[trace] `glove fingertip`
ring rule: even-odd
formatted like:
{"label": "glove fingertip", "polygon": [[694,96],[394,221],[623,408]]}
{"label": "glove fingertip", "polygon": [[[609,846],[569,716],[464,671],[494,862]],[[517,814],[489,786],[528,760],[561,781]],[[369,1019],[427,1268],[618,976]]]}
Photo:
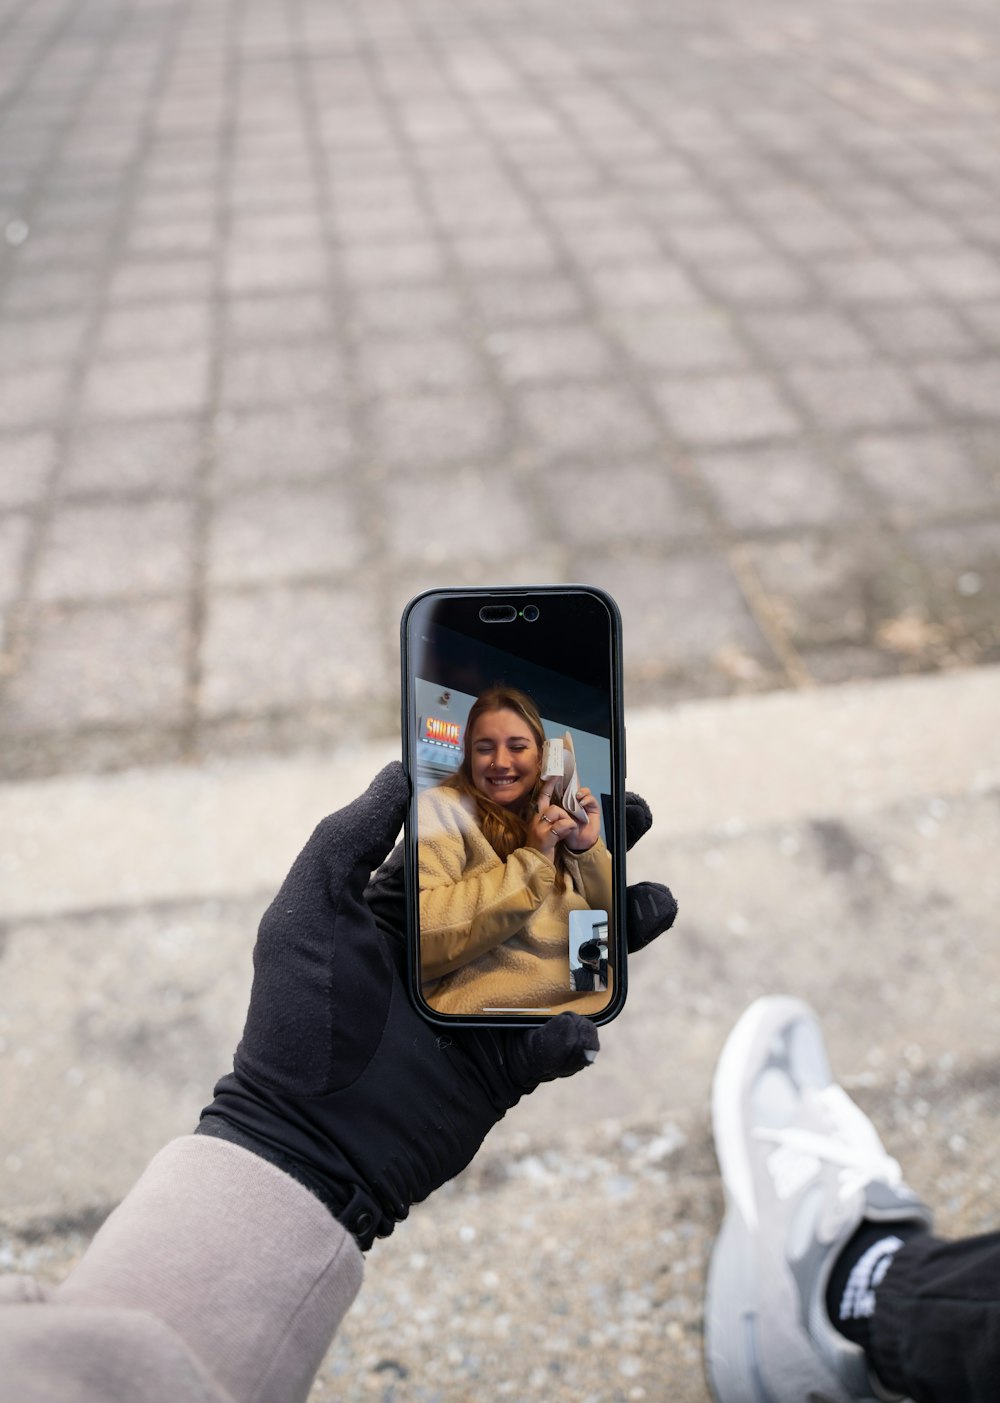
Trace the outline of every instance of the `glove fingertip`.
{"label": "glove fingertip", "polygon": [[405,807],[410,795],[410,783],[400,760],[392,760],[375,775],[366,792],[366,797],[371,798],[374,802],[391,806],[402,811]]}
{"label": "glove fingertip", "polygon": [[530,1055],[535,1079],[539,1081],[550,1080],[574,1074],[593,1062],[599,1050],[599,1037],[597,1028],[591,1021],[574,1012],[568,1011],[557,1016],[535,1031],[531,1040]]}
{"label": "glove fingertip", "polygon": [[678,911],[678,904],[669,888],[659,883],[643,882],[629,886],[627,894],[628,919],[627,923],[628,948],[631,954],[642,949],[673,925]]}
{"label": "glove fingertip", "polygon": [[626,847],[629,851],[649,830],[653,821],[652,813],[646,800],[636,793],[630,791],[625,793],[625,817]]}

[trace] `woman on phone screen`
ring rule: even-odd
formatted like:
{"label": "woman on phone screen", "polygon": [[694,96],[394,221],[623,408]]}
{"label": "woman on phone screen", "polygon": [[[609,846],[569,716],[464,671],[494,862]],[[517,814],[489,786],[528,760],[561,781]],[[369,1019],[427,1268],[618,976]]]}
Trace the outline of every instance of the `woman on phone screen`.
{"label": "woman on phone screen", "polygon": [[422,793],[419,800],[419,889],[423,994],[430,1006],[443,1013],[470,1014],[498,1009],[572,1008],[582,1013],[595,1013],[607,1005],[608,993],[570,993],[568,923],[571,910],[611,910],[611,857],[600,836],[600,804],[587,787],[576,790],[578,818],[551,800],[556,780],[541,781],[544,733],[538,709],[526,693],[501,686],[482,693],[471,708],[465,730],[462,762],[453,776]]}

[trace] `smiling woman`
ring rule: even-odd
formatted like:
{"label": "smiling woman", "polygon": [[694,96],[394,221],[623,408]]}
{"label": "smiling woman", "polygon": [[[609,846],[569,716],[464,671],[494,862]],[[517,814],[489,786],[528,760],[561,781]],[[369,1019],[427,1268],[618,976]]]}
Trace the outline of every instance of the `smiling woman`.
{"label": "smiling woman", "polygon": [[611,857],[600,836],[600,804],[588,788],[577,786],[554,802],[558,780],[541,776],[545,736],[538,709],[529,695],[514,688],[493,688],[481,694],[471,709],[465,728],[462,763],[452,776],[421,794],[419,828],[420,946],[423,995],[440,1013],[477,1014],[502,1008],[505,1012],[554,1011],[570,1005],[579,1012],[597,1012],[608,999],[569,994],[568,914],[575,910],[608,910],[611,902]]}

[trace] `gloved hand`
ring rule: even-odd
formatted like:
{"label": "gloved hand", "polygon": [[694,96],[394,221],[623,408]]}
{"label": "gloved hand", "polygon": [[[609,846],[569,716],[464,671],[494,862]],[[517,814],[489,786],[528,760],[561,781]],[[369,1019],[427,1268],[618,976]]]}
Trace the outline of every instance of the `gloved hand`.
{"label": "gloved hand", "polygon": [[[406,990],[401,850],[367,887],[372,871],[385,857],[400,830],[408,798],[408,781],[396,762],[382,770],[362,797],[319,823],[262,920],[254,953],[255,972],[247,1021],[231,1072],[221,1079],[196,1131],[234,1141],[278,1166],[312,1190],[366,1249],[432,1191],[468,1165],[492,1125],[540,1082],[579,1072],[597,1053],[599,1036],[592,1022],[569,1011],[540,1026],[524,1029],[459,1029],[444,1034],[415,1012]],[[640,948],[672,923],[677,906],[664,886],[645,884],[629,890],[629,949]],[[644,803],[630,795],[625,824],[632,844],[652,820]]]}

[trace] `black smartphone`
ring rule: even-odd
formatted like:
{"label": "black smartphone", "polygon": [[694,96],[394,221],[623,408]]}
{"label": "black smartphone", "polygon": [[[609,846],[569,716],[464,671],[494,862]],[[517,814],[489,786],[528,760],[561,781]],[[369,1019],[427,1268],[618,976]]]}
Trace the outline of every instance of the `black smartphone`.
{"label": "black smartphone", "polygon": [[419,595],[406,606],[401,623],[403,752],[412,791],[404,838],[410,995],[424,1016],[440,1024],[530,1025],[572,1009],[603,1024],[620,1013],[626,994],[623,721],[620,612],[608,593],[585,584],[535,587],[435,589]]}

